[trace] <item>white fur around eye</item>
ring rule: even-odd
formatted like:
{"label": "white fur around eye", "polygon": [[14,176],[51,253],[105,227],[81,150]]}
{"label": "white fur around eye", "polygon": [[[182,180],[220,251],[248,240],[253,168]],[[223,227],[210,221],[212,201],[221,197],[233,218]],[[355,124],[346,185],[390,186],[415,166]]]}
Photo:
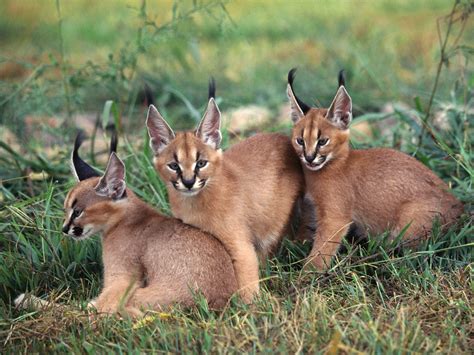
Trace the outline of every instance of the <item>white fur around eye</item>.
{"label": "white fur around eye", "polygon": [[84,213],[84,211],[80,211],[82,212],[76,217],[76,219],[81,217]]}

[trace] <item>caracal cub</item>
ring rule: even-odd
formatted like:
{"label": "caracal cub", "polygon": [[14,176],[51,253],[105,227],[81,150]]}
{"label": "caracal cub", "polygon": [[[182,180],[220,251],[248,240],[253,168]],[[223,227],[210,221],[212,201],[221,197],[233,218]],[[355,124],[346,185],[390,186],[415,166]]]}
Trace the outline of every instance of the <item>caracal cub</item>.
{"label": "caracal cub", "polygon": [[[115,153],[111,153],[105,173],[101,176],[78,156],[78,151],[81,141],[78,135],[72,157],[72,169],[79,182],[68,194],[65,201],[66,217],[63,229],[64,233],[76,240],[85,239],[96,233],[102,233],[104,276],[103,289],[93,303],[99,312],[110,313],[121,311],[135,316],[140,314],[140,309],[157,309],[176,303],[188,306],[193,304],[193,294],[197,291],[202,293],[212,307],[222,307],[237,289],[237,284],[233,271],[231,259],[220,242],[212,236],[193,227],[187,225],[176,219],[163,216],[141,200],[130,190],[126,188],[125,177],[125,166]],[[120,305],[124,305],[124,309],[119,309]]]}
{"label": "caracal cub", "polygon": [[394,238],[406,228],[403,236],[405,243],[414,246],[419,241],[429,236],[434,218],[439,218],[443,224],[448,225],[454,222],[463,212],[463,205],[450,193],[447,185],[430,170],[415,159],[401,152],[385,148],[361,150],[351,150],[349,144],[349,127],[352,117],[352,101],[344,86],[344,79],[341,71],[339,78],[339,88],[329,109],[321,109],[309,107],[296,96],[292,87],[295,69],[289,71],[287,92],[291,105],[291,112],[294,125],[292,136],[292,144],[303,166],[307,190],[315,201],[317,227],[312,250],[309,259],[317,269],[323,270],[329,267],[332,258],[336,253],[352,222],[375,235],[391,229]]}
{"label": "caracal cub", "polygon": [[288,138],[280,134],[258,134],[235,145],[223,153],[219,147],[221,142],[221,114],[214,99],[215,87],[211,81],[207,109],[196,131],[174,133],[162,116],[154,106],[150,106],[146,123],[155,157],[154,161],[156,169],[167,186],[173,215],[186,223],[200,228],[216,236],[224,245],[232,259],[241,297],[247,303],[259,292],[258,255],[263,259],[277,247],[286,232],[294,206],[304,189],[304,180],[300,164]]}

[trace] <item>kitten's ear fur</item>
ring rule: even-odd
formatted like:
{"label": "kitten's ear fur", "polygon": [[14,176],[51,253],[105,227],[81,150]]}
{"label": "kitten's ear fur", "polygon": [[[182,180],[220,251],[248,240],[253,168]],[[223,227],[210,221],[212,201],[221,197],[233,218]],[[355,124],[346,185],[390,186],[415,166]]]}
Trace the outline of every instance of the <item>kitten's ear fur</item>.
{"label": "kitten's ear fur", "polygon": [[296,68],[294,68],[289,71],[288,75],[287,94],[290,102],[291,114],[291,118],[294,124],[300,119],[310,110],[310,106],[309,106],[299,99],[294,92],[293,87],[293,83],[295,75]]}
{"label": "kitten's ear fur", "polygon": [[175,138],[175,134],[159,112],[154,105],[150,105],[149,108],[146,121],[147,130],[150,137],[150,146],[153,151],[155,155],[157,155],[162,152],[171,141]]}
{"label": "kitten's ear fur", "polygon": [[202,141],[210,146],[214,149],[218,149],[220,145],[222,139],[222,135],[220,131],[221,121],[221,114],[213,96],[209,100],[207,108],[205,113],[195,133]]}
{"label": "kitten's ear fur", "polygon": [[124,197],[126,188],[125,177],[125,166],[123,162],[118,158],[115,152],[112,152],[109,158],[106,170],[103,176],[100,178],[99,182],[95,188],[95,190],[98,195],[108,197],[114,200]]}
{"label": "kitten's ear fur", "polygon": [[338,90],[328,111],[326,117],[331,123],[340,129],[344,130],[348,129],[350,123],[352,119],[352,102],[351,98],[342,84]]}

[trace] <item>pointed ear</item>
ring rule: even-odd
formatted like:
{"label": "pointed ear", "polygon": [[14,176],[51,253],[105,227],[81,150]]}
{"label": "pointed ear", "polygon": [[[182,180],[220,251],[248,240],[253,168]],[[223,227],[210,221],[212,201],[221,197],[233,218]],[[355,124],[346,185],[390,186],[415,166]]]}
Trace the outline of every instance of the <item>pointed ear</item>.
{"label": "pointed ear", "polygon": [[213,97],[209,99],[208,107],[195,133],[202,141],[210,146],[214,149],[218,149],[221,142],[222,136],[220,131],[221,119],[221,114],[217,105]]}
{"label": "pointed ear", "polygon": [[296,95],[293,90],[293,83],[295,75],[296,68],[292,68],[288,74],[287,96],[288,96],[290,102],[291,112],[291,117],[293,122],[295,123],[305,115],[310,109],[310,107],[299,99]]}
{"label": "pointed ear", "polygon": [[295,98],[292,88],[290,84],[288,84],[287,87],[287,94],[290,102],[291,116],[293,123],[295,123],[301,119],[304,115]]}
{"label": "pointed ear", "polygon": [[95,188],[95,190],[98,195],[108,197],[114,200],[118,200],[124,196],[126,187],[125,178],[125,167],[123,163],[117,156],[113,151],[109,158],[106,170],[104,174],[100,179],[99,182]]}
{"label": "pointed ear", "polygon": [[340,86],[332,103],[327,113],[326,118],[334,125],[339,128],[343,130],[348,129],[350,123],[352,119],[352,101],[344,86]]}
{"label": "pointed ear", "polygon": [[162,152],[165,147],[176,137],[173,131],[158,111],[154,105],[150,105],[149,108],[146,121],[146,124],[150,138],[150,145],[155,155],[157,155]]}

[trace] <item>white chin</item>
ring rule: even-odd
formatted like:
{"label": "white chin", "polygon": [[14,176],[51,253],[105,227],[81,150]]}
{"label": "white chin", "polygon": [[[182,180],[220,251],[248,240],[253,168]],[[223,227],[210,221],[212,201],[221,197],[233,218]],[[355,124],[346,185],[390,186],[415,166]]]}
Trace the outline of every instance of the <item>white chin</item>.
{"label": "white chin", "polygon": [[320,170],[324,166],[326,162],[323,163],[319,165],[311,166],[311,165],[306,163],[305,165],[307,169],[312,171],[316,171]]}
{"label": "white chin", "polygon": [[183,195],[187,197],[189,197],[197,195],[201,190],[202,189],[196,189],[194,190],[180,190],[179,192]]}

